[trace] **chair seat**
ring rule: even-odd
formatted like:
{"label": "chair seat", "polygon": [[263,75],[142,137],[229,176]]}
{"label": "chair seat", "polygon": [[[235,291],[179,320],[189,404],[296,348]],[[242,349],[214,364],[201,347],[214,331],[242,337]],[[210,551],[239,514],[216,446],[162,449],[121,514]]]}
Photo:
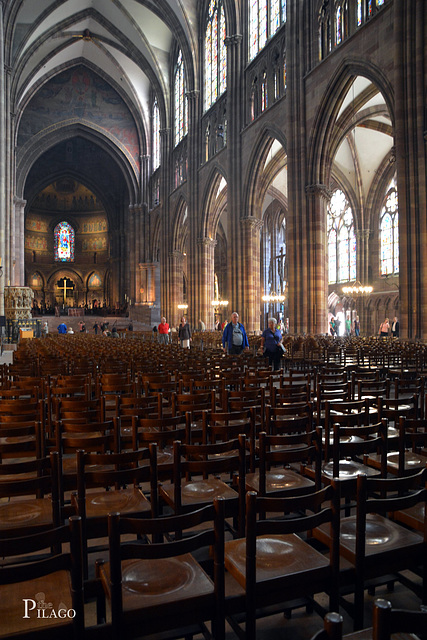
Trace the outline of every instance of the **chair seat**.
{"label": "chair seat", "polygon": [[[76,454],[71,454],[69,455],[65,454],[62,459],[62,473],[66,475],[75,474],[77,473],[77,463]],[[114,469],[114,466],[92,465],[88,465],[87,469],[91,471],[110,471]]]}
{"label": "chair seat", "polygon": [[[57,571],[57,572],[28,581],[4,585],[0,585],[0,617],[1,621],[0,638],[11,638],[15,634],[29,633],[35,631],[40,632],[54,626],[62,627],[72,625],[72,619],[66,616],[62,618],[56,617],[47,617],[54,610],[56,614],[60,608],[67,611],[72,608],[71,587],[70,574],[66,571]],[[29,610],[33,603],[28,603],[28,617],[24,617],[24,599],[31,599],[37,602],[35,609]],[[54,608],[47,608],[44,613],[45,617],[40,617],[44,614],[38,606],[43,602],[52,604]],[[58,638],[62,632],[58,629]]]}
{"label": "chair seat", "polygon": [[[305,491],[309,488],[314,488],[315,484],[313,481],[296,472],[289,469],[272,469],[266,473],[266,493],[270,494],[278,491],[282,491],[288,489],[293,491],[300,489]],[[259,472],[246,474],[246,490],[259,492]]]}
{"label": "chair seat", "polygon": [[[339,461],[339,478],[343,480],[355,479],[359,474],[365,474],[369,476],[375,476],[379,475],[379,471],[356,461],[343,459]],[[322,472],[324,476],[331,479],[334,477],[333,470],[333,462],[331,461],[324,465]]]}
{"label": "chair seat", "polygon": [[[183,506],[189,506],[195,504],[213,501],[217,497],[221,497],[225,499],[237,499],[238,493],[222,481],[216,478],[202,479],[182,482],[181,487],[181,500]],[[172,506],[174,502],[174,484],[162,485],[162,493]]]}
{"label": "chair seat", "polygon": [[[329,559],[306,543],[294,533],[286,535],[265,535],[257,538],[256,549],[257,583],[277,577],[291,576],[295,572],[311,571],[317,569],[329,569]],[[235,578],[243,588],[245,588],[246,576],[246,539],[238,539],[225,542],[225,567]]]}
{"label": "chair seat", "polygon": [[5,530],[33,526],[53,525],[52,504],[50,499],[46,498],[44,499],[18,500],[14,500],[4,504],[0,504],[0,530]]}
{"label": "chair seat", "polygon": [[89,518],[94,517],[105,516],[111,511],[116,511],[123,515],[125,514],[142,512],[147,513],[151,513],[151,504],[139,488],[131,488],[119,490],[88,492],[86,499],[86,516]]}
{"label": "chair seat", "polygon": [[[134,610],[141,618],[141,627],[144,619],[158,616],[163,608],[168,605],[167,612],[171,613],[170,605],[176,602],[180,611],[198,607],[205,599],[207,605],[212,605],[214,594],[214,584],[190,553],[170,558],[131,560],[125,560],[122,564],[122,583],[123,609],[126,614],[131,614]],[[109,575],[109,563],[101,565],[101,577],[108,595]]]}
{"label": "chair seat", "polygon": [[[408,530],[392,521],[384,517],[377,514],[368,514],[366,522],[366,556],[386,553],[398,549],[406,548],[409,549],[411,545],[419,545],[422,541],[421,536]],[[356,516],[350,516],[341,520],[341,527],[340,540],[341,548],[349,551],[353,554],[355,552],[356,530]]]}
{"label": "chair seat", "polygon": [[[412,474],[426,465],[427,457],[410,451],[405,451],[404,460],[404,469]],[[395,474],[399,469],[399,452],[389,452],[387,455],[387,470]],[[380,468],[380,456],[376,454],[371,454],[368,459],[368,464],[372,464],[375,468]]]}

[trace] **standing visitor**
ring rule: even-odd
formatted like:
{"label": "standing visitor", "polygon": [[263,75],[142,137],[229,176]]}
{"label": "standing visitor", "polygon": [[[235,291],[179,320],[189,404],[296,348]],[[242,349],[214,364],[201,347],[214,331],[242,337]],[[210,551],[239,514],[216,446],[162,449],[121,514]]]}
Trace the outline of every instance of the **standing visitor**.
{"label": "standing visitor", "polygon": [[236,355],[240,354],[244,350],[249,350],[249,342],[243,325],[238,321],[239,317],[238,312],[233,312],[231,316],[231,321],[225,326],[222,337],[223,350],[226,354],[227,350],[229,354]]}
{"label": "standing visitor", "polygon": [[345,321],[346,333],[347,336],[349,336],[351,335],[351,320],[349,316],[348,315]]}
{"label": "standing visitor", "polygon": [[57,328],[59,334],[66,334],[67,332],[67,327],[65,323],[63,322],[59,324]]}
{"label": "standing visitor", "polygon": [[355,336],[359,336],[360,334],[360,325],[359,316],[356,316],[356,317],[354,321],[354,332]]}
{"label": "standing visitor", "polygon": [[392,332],[392,336],[398,338],[399,336],[399,330],[400,326],[397,317],[394,317],[393,322],[391,328]]}
{"label": "standing visitor", "polygon": [[206,326],[204,322],[200,319],[199,320],[199,329],[202,333],[203,332],[206,330]]}
{"label": "standing visitor", "polygon": [[166,346],[169,342],[169,325],[166,321],[166,317],[162,317],[161,320],[160,324],[158,326],[158,340],[160,344],[165,344]]}
{"label": "standing visitor", "polygon": [[283,354],[282,343],[282,334],[276,326],[277,322],[275,318],[268,318],[268,328],[265,329],[261,337],[261,348],[264,349],[264,356],[269,358],[269,365],[273,365],[273,369],[276,370],[280,369],[280,361]]}
{"label": "standing visitor", "polygon": [[99,330],[100,330],[99,324],[96,321],[95,324],[93,326],[94,331],[95,335],[97,335]]}
{"label": "standing visitor", "polygon": [[330,332],[331,336],[335,336],[336,334],[336,327],[335,318],[332,316],[330,320],[329,327],[330,325]]}
{"label": "standing visitor", "polygon": [[385,319],[381,324],[379,330],[379,336],[384,338],[389,336],[389,332],[390,327],[389,322],[389,318],[385,318]]}
{"label": "standing visitor", "polygon": [[184,348],[190,349],[191,335],[191,331],[190,327],[185,318],[186,317],[181,317],[181,322],[179,326],[178,332],[178,336],[181,344],[181,347]]}

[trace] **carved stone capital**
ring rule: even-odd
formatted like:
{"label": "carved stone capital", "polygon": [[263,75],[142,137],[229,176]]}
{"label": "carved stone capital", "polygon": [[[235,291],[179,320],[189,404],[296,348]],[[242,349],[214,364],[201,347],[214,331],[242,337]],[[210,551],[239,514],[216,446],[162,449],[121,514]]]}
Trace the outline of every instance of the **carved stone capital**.
{"label": "carved stone capital", "polygon": [[27,201],[16,196],[15,195],[13,201],[15,208],[19,207],[24,208],[27,203]]}
{"label": "carved stone capital", "polygon": [[182,263],[184,259],[184,254],[181,252],[177,250],[176,250],[169,252],[169,257],[174,260]]}
{"label": "carved stone capital", "polygon": [[240,218],[241,225],[244,226],[248,227],[253,230],[258,231],[262,228],[263,224],[264,224],[263,221],[258,218],[254,216],[247,216],[249,217]]}
{"label": "carved stone capital", "polygon": [[358,229],[355,231],[355,235],[357,239],[363,239],[368,240],[370,235],[371,231],[370,229]]}
{"label": "carved stone capital", "polygon": [[239,45],[241,44],[243,37],[241,34],[235,34],[233,35],[227,36],[224,41],[226,46],[229,47]]}
{"label": "carved stone capital", "polygon": [[200,91],[198,90],[192,90],[185,93],[186,98],[187,96],[188,101],[192,100],[193,101],[197,100],[200,96]]}
{"label": "carved stone capital", "polygon": [[328,201],[331,199],[333,192],[327,188],[325,184],[314,184],[312,185],[307,185],[305,188],[306,194],[309,195],[321,197]]}
{"label": "carved stone capital", "polygon": [[204,237],[199,237],[197,240],[197,244],[211,248],[213,248],[216,246],[217,242],[216,240],[206,236]]}
{"label": "carved stone capital", "polygon": [[162,128],[164,129],[160,129],[159,132],[160,136],[163,137],[168,138],[166,137],[170,134],[171,130],[170,128]]}

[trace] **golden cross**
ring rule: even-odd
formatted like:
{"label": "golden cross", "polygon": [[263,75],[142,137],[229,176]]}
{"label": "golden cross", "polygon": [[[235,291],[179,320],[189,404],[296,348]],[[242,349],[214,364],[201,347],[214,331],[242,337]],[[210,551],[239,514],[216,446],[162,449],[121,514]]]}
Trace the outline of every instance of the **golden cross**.
{"label": "golden cross", "polygon": [[[71,291],[74,289],[74,285],[71,280],[69,281],[65,277],[63,280],[63,287],[59,286],[59,284],[57,284],[59,290],[63,291],[64,302],[64,306],[66,304],[67,292],[68,291],[66,290]],[[67,286],[67,282],[68,282],[72,283],[71,284]]]}

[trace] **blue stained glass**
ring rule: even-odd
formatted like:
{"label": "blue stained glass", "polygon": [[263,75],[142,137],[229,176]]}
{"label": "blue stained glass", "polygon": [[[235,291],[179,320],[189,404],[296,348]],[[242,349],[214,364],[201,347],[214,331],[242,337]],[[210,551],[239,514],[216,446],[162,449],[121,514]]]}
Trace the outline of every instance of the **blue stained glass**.
{"label": "blue stained glass", "polygon": [[225,42],[226,34],[226,26],[225,15],[222,0],[211,0],[209,7],[208,18],[205,33],[205,44],[204,49],[205,53],[204,66],[204,105],[206,111],[226,89],[227,49]]}
{"label": "blue stained glass", "polygon": [[64,221],[57,224],[54,230],[54,260],[56,261],[69,262],[74,261],[74,251],[75,233],[73,227],[68,222]]}

